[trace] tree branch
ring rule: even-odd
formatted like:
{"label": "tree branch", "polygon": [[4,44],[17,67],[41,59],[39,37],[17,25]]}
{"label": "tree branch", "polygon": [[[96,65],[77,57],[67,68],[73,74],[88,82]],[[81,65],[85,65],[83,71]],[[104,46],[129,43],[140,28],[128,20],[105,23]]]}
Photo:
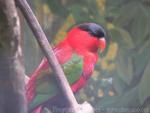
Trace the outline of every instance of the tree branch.
{"label": "tree branch", "polygon": [[59,84],[59,86],[63,93],[65,98],[66,98],[71,108],[74,112],[75,113],[77,113],[76,109],[78,105],[78,104],[74,96],[72,91],[66,78],[62,69],[57,60],[57,58],[56,58],[51,46],[50,46],[48,41],[42,29],[37,20],[30,7],[26,1],[27,0],[16,0],[16,3],[18,7],[19,7],[26,19],[28,23],[36,38],[36,39],[45,55],[48,60],[49,63],[53,70],[54,70],[56,79],[58,84]]}
{"label": "tree branch", "polygon": [[26,113],[27,111],[26,101],[25,96],[25,85],[23,81],[24,81],[24,68],[21,62],[22,52],[21,46],[20,44],[21,40],[20,31],[20,24],[15,5],[14,0],[0,0],[0,113]]}

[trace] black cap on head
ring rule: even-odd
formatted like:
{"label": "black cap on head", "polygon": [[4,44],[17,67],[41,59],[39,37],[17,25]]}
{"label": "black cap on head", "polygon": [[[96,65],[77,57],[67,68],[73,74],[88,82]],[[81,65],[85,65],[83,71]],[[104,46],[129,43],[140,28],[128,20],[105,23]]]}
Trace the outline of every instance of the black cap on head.
{"label": "black cap on head", "polygon": [[95,23],[85,23],[78,25],[78,28],[82,29],[81,30],[89,32],[89,34],[99,39],[100,38],[105,37],[106,34],[104,29],[99,25]]}

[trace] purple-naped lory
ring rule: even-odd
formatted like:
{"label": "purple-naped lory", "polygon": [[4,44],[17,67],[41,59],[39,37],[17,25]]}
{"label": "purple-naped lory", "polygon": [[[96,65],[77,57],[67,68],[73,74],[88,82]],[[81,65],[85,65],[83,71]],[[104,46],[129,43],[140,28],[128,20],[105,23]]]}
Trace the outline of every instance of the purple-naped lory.
{"label": "purple-naped lory", "polygon": [[[98,50],[100,50],[100,52],[104,51],[104,50],[106,46],[105,35],[106,35],[104,29],[99,25],[95,23],[84,23],[76,26],[71,29],[67,34],[63,41],[61,41],[58,45],[54,46],[53,50],[60,64],[61,64],[67,78],[72,90],[74,93],[76,92],[85,85],[87,81],[90,77],[94,69],[94,67],[98,59]],[[26,93],[28,104],[29,110],[30,112],[35,110],[36,109],[40,108],[40,110],[41,110],[43,103],[54,98],[58,95],[60,91],[57,85],[57,82],[55,81],[54,74],[50,68],[48,62],[46,58],[43,58],[43,59],[40,64],[31,77],[26,87]]]}

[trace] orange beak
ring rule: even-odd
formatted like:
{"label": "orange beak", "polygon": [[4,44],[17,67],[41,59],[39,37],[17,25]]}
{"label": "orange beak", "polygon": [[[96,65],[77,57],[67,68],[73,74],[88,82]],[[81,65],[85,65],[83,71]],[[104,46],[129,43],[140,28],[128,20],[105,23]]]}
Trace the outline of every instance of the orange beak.
{"label": "orange beak", "polygon": [[99,44],[100,52],[103,52],[105,50],[106,46],[106,42],[105,38],[100,38],[99,40]]}

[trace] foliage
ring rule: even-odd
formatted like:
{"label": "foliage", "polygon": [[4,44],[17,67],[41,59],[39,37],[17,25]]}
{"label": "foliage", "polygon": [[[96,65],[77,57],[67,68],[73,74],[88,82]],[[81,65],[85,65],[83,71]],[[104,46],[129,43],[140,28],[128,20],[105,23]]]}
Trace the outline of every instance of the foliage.
{"label": "foliage", "polygon": [[[121,108],[124,108],[125,112],[134,112],[130,110],[144,109],[148,111],[146,107],[150,106],[150,92],[149,88],[150,84],[150,51],[149,53],[150,45],[150,1],[148,0],[89,0],[84,1],[84,0],[45,0],[34,0],[33,3],[35,8],[35,12],[48,37],[50,41],[53,39],[53,44],[55,44],[62,40],[65,36],[67,31],[72,25],[83,22],[95,22],[103,25],[107,30],[109,40],[107,49],[104,54],[100,55],[100,59],[93,74],[92,79],[90,79],[88,83],[76,96],[79,102],[88,101],[96,108],[97,112],[105,112],[122,113]],[[35,58],[41,58],[41,52],[39,52],[39,48],[35,48],[34,54],[36,54]],[[28,52],[24,55],[29,56],[29,52],[33,53],[28,48],[27,50]],[[30,65],[27,60],[30,57],[26,57],[26,66]],[[35,42],[31,44],[34,48],[37,46]],[[30,37],[27,42],[32,42]],[[28,67],[27,70],[32,71]],[[53,37],[50,40],[49,36]],[[37,65],[37,61],[35,61]]]}

